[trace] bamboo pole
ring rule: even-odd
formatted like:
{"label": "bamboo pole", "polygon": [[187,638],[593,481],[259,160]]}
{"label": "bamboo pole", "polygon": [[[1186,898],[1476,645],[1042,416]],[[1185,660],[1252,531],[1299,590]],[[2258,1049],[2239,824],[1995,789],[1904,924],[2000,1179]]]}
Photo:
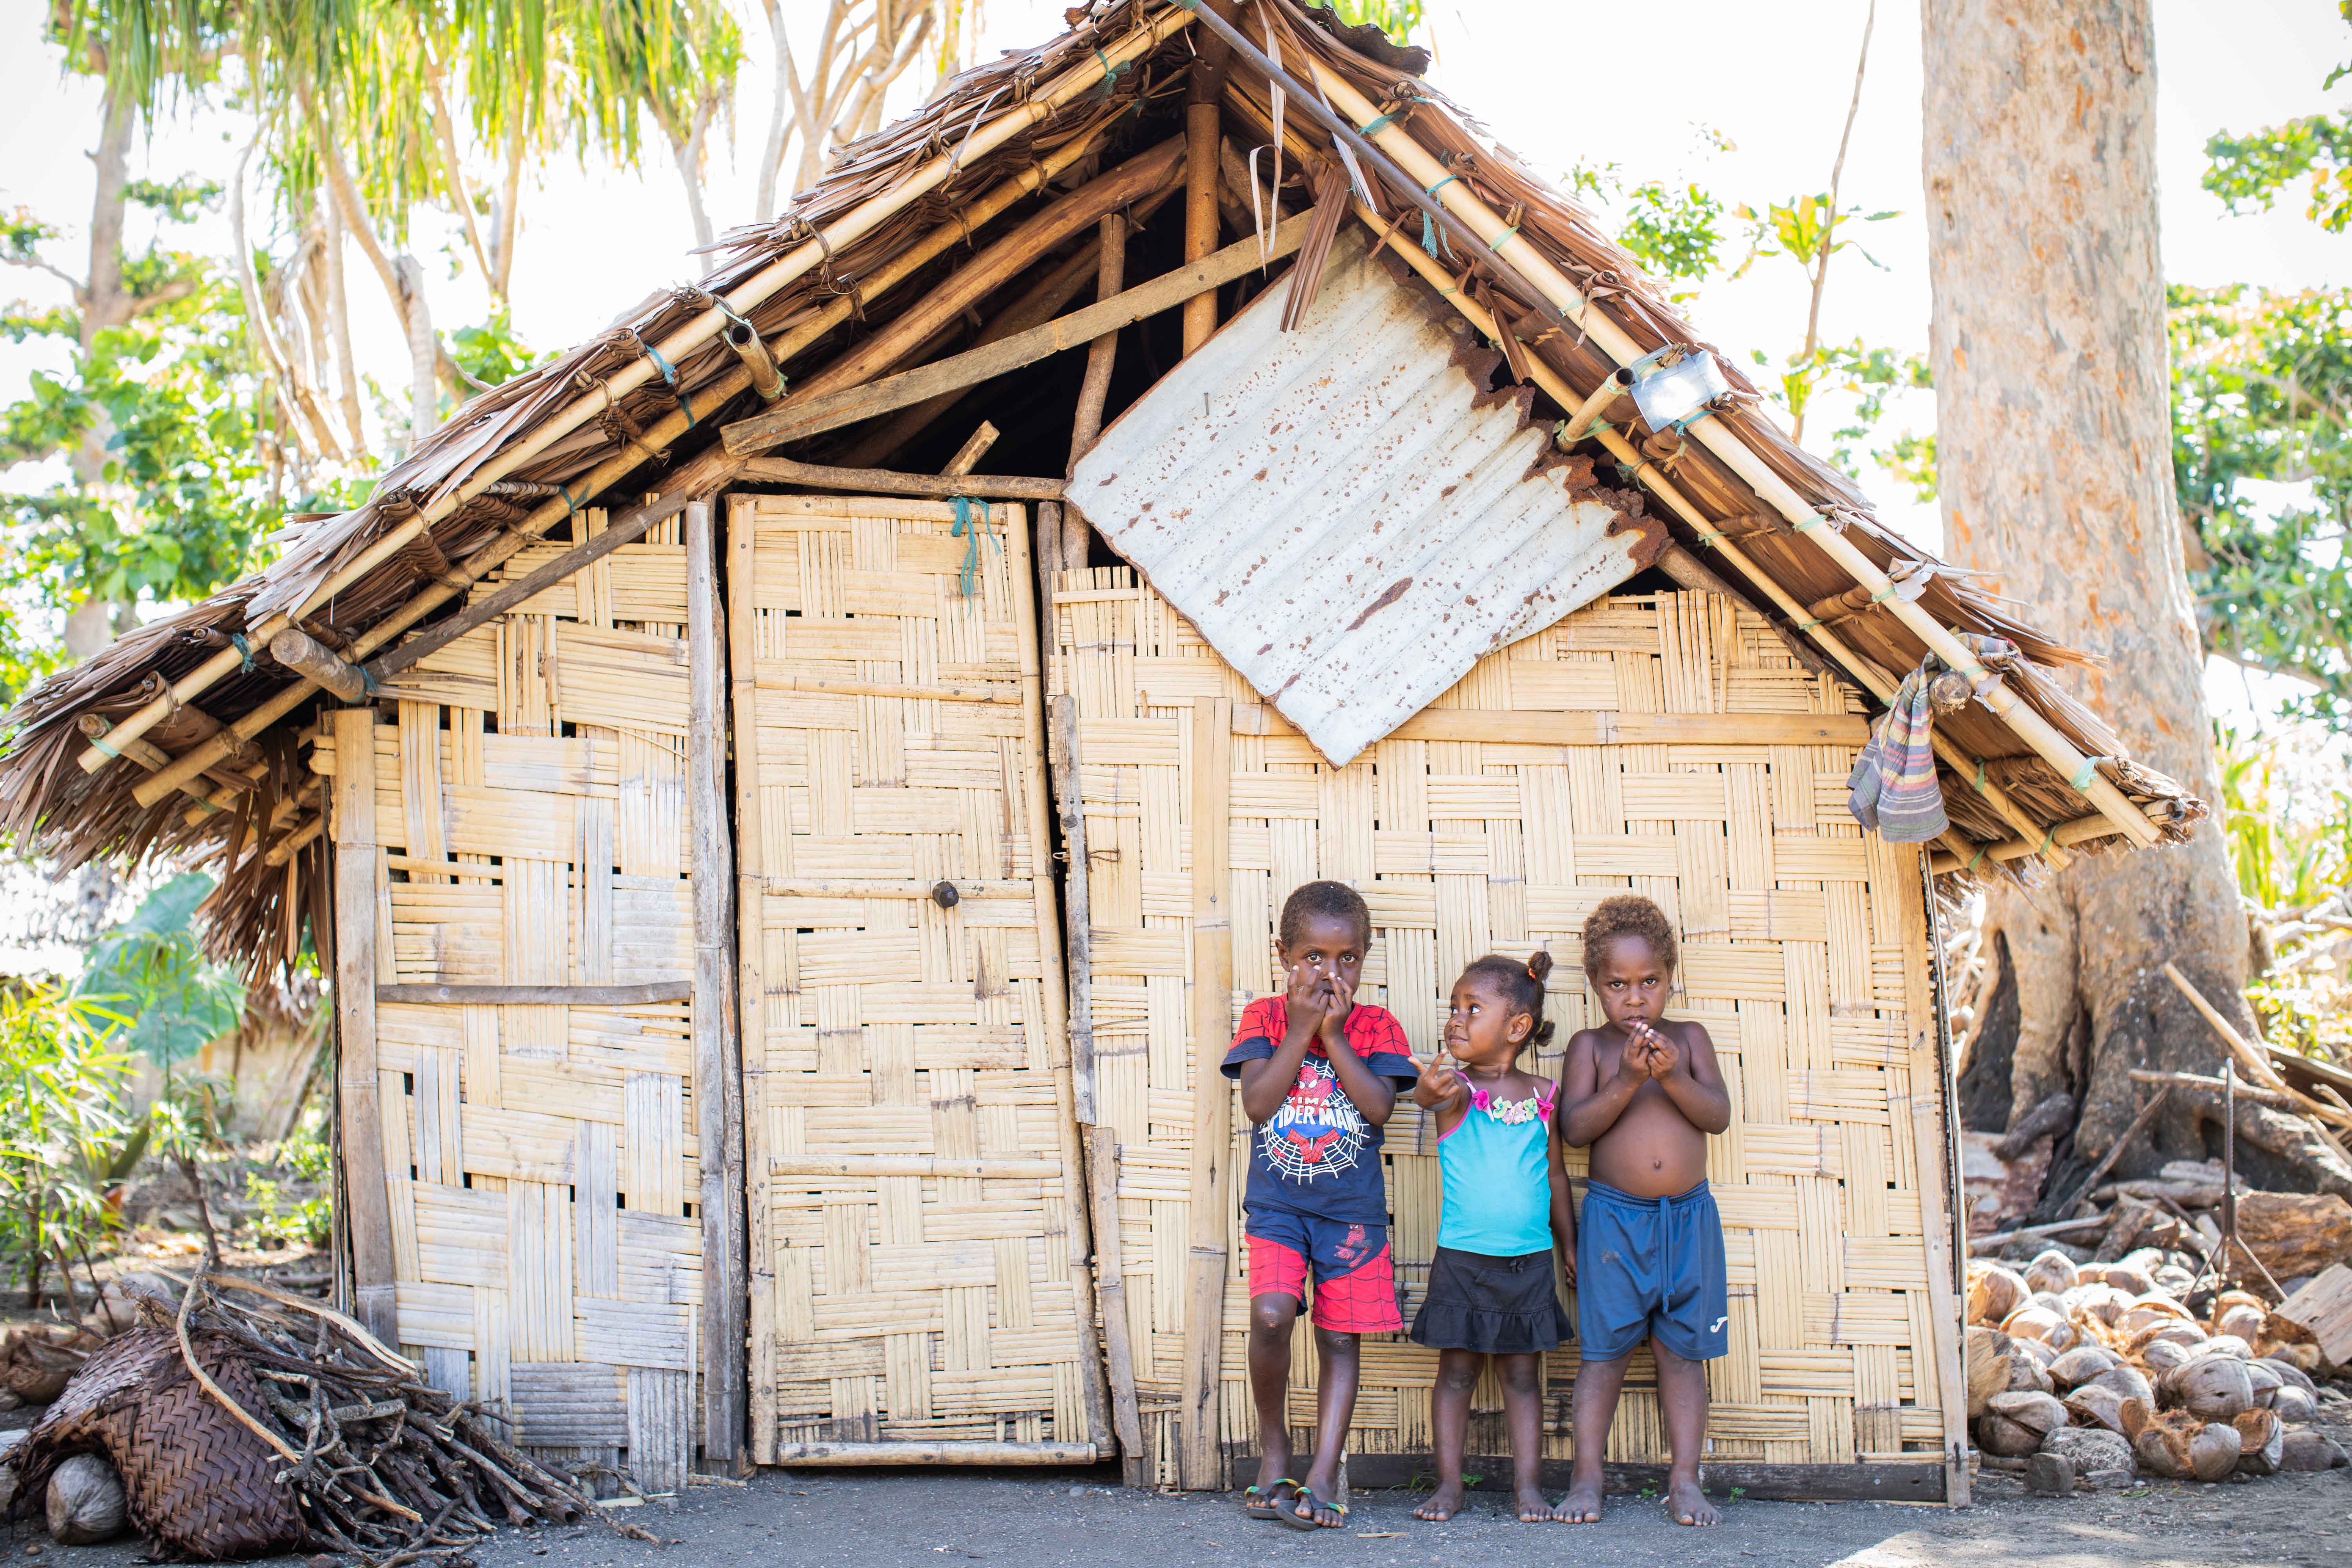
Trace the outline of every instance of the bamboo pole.
{"label": "bamboo pole", "polygon": [[778,1435],[775,1377],[776,1325],[766,1068],[764,899],[767,895],[764,861],[765,832],[759,804],[758,693],[752,676],[756,656],[756,501],[747,495],[730,497],[727,562],[737,846],[737,938],[743,1121],[749,1354],[748,1396],[751,1458],[760,1465],[773,1465]]}
{"label": "bamboo pole", "polygon": [[[1931,1344],[1914,1348],[1914,1356],[1935,1368],[1947,1502],[1958,1506],[1969,1502],[1967,1385],[1962,1366],[1963,1311],[1957,1287],[1951,1222],[1958,1173],[1947,1162],[1954,1094],[1939,1044],[1928,957],[1937,940],[1922,852],[1916,858],[1897,855],[1898,925],[1905,945],[1920,944],[1903,963],[1905,1024],[1910,1037],[1909,1072],[1913,1150],[1927,1259],[1927,1313]],[[1888,889],[1873,889],[1873,897],[1886,897]]]}
{"label": "bamboo pole", "polygon": [[1231,1089],[1219,1068],[1232,1036],[1230,869],[1232,702],[1223,698],[1193,705],[1191,739],[1192,954],[1192,1024],[1194,1091],[1184,1333],[1178,1453],[1179,1484],[1192,1490],[1223,1488],[1220,1410],[1223,1300],[1228,1261],[1231,1199]]}
{"label": "bamboo pole", "polygon": [[[1883,703],[1890,701],[1896,689],[1893,679],[1823,625],[1810,624],[1802,607],[1776,580],[1717,528],[1661,471],[1612,428],[1598,432],[1606,448],[1700,535],[1717,556],[1732,565],[1842,668]],[[1360,218],[1478,330],[1492,338],[1503,330],[1494,317],[1454,286],[1453,278],[1430,255],[1359,202],[1354,207]],[[2041,826],[1998,784],[1986,776],[1982,763],[1965,754],[1941,734],[1930,732],[1937,756],[1975,784],[1989,805],[2022,833],[2041,835]],[[1578,407],[1584,401],[1545,360],[1530,355],[1530,371],[1538,384],[1562,407]],[[1944,839],[1954,847],[1956,863],[1971,856],[1977,847],[1954,829]],[[2053,863],[2062,868],[2067,861],[2061,850]]]}
{"label": "bamboo pole", "polygon": [[[1090,341],[1104,332],[1147,318],[1262,266],[1255,239],[1232,245],[1207,260],[1177,268],[1111,298],[984,346],[876,380],[820,394],[809,383],[807,401],[786,400],[769,410],[724,426],[721,433],[727,450],[746,458],[789,441],[829,430],[971,386]],[[1281,225],[1275,237],[1273,256],[1285,257],[1298,249],[1312,215],[1305,215]]]}
{"label": "bamboo pole", "polygon": [[1052,700],[1052,768],[1066,857],[1065,903],[1067,918],[1066,944],[1070,997],[1069,1011],[1076,1103],[1080,1122],[1093,1125],[1097,1120],[1095,1045],[1091,1008],[1091,930],[1089,864],[1081,781],[1076,700],[1066,693]]}
{"label": "bamboo pole", "polygon": [[983,499],[1058,501],[1065,491],[1062,481],[1028,476],[916,474],[878,468],[835,467],[772,457],[747,460],[740,476],[744,481],[789,484],[863,494],[901,495],[940,499],[965,496]]}
{"label": "bamboo pole", "polygon": [[380,1341],[398,1342],[394,1253],[381,1113],[375,1008],[377,976],[377,839],[373,708],[339,710],[332,718],[339,755],[333,796],[335,842],[333,963],[337,1032],[338,1113],[352,1247],[356,1314]]}
{"label": "bamboo pole", "polygon": [[1049,863],[1048,775],[1038,614],[1027,516],[1016,503],[994,510],[1006,549],[1019,654],[1026,765],[1021,777],[1042,978],[1043,1028],[1055,1082],[1058,1152],[1069,1252],[1067,1261],[1082,1336],[1081,1381],[1092,1441],[1098,1449],[1111,1443],[1108,1401],[1100,1359],[1091,1353],[1091,1329],[1096,1310],[1084,1155],[1079,1137],[1067,1026],[1067,992],[1059,919]]}
{"label": "bamboo pole", "polygon": [[[1109,47],[1080,58],[1048,89],[984,126],[754,275],[717,306],[704,311],[656,346],[664,361],[675,364],[715,336],[733,314],[744,315],[822,263],[834,250],[854,242],[946,183],[961,168],[1043,122],[1114,72],[1154,50],[1192,22],[1191,13],[1172,7]],[[305,598],[294,617],[270,616],[253,629],[252,640],[265,640],[391,558],[419,535],[655,375],[652,360],[641,357],[605,379],[604,395],[568,405],[489,459],[462,484],[442,494],[417,515],[384,534]],[[240,667],[243,657],[231,648],[223,650],[173,686],[169,698],[159,698],[119,723],[127,740],[136,738]],[[106,752],[89,747],[77,759],[85,772],[96,773],[110,760]]]}
{"label": "bamboo pole", "polygon": [[[2142,812],[2044,717],[2020,700],[2007,683],[1992,677],[1948,628],[1898,595],[1885,574],[1777,474],[1722,419],[1702,418],[1688,427],[1703,445],[1859,584],[1885,597],[1889,611],[1945,662],[1978,685],[1980,701],[2137,844],[2153,845],[2161,836]],[[1470,228],[1479,243],[1536,287],[1556,312],[1570,320],[1622,367],[1644,358],[1644,350],[1605,311],[1591,310],[1589,298],[1538,249],[1448,171],[1402,128],[1384,121],[1378,109],[1309,51],[1307,64],[1334,108],[1370,138],[1418,185]],[[1212,15],[1206,25],[1218,31],[1222,22]]]}
{"label": "bamboo pole", "polygon": [[992,1468],[1007,1466],[1082,1466],[1095,1464],[1102,1450],[1094,1443],[965,1441],[939,1440],[935,1441],[824,1442],[784,1444],[778,1448],[776,1463],[790,1467],[922,1465],[947,1468]]}
{"label": "bamboo pole", "polygon": [[[1093,340],[1077,401],[1066,474],[1099,437],[1116,358],[1118,331],[1115,330]],[[1098,237],[1099,258],[1095,272],[1097,300],[1110,300],[1123,290],[1128,226],[1122,215],[1111,214],[1101,220]],[[1204,295],[1186,302],[1186,335],[1190,337],[1193,305],[1207,300],[1213,328],[1214,295]],[[1188,170],[1206,169],[1214,176],[1213,160],[1202,160],[1197,143],[1188,156]],[[1216,113],[1213,102],[1209,107],[1213,123]],[[1205,259],[1206,252],[1187,259]],[[1188,227],[1188,254],[1192,236]]]}
{"label": "bamboo pole", "polygon": [[692,994],[689,982],[677,981],[630,984],[463,984],[378,983],[373,989],[378,1003],[454,1005],[552,1005],[634,1006],[687,1002]]}
{"label": "bamboo pole", "polygon": [[[1186,187],[1184,260],[1198,263],[1217,249],[1219,218],[1218,192],[1218,153],[1221,138],[1221,102],[1232,45],[1214,31],[1196,40],[1197,52],[1189,70],[1185,128],[1189,152]],[[1208,341],[1217,327],[1217,297],[1211,291],[1185,301],[1181,321],[1182,354],[1188,358]],[[1239,13],[1238,0],[1206,0],[1220,21],[1230,26]],[[1072,461],[1080,454],[1075,442]]]}
{"label": "bamboo pole", "polygon": [[684,518],[689,679],[688,781],[695,955],[691,1025],[694,1057],[702,1252],[701,1332],[702,1447],[707,1460],[733,1468],[742,1458],[745,1432],[745,1175],[741,1059],[734,961],[733,852],[726,794],[727,669],[712,507],[707,500],[687,505]]}
{"label": "bamboo pole", "polygon": [[1105,1361],[1111,1394],[1115,1431],[1119,1445],[1123,1485],[1133,1489],[1148,1488],[1152,1471],[1141,1425],[1124,1285],[1122,1249],[1117,1206],[1118,1150],[1113,1128],[1089,1125],[1083,1130],[1087,1156],[1096,1249],[1097,1293],[1102,1317]]}

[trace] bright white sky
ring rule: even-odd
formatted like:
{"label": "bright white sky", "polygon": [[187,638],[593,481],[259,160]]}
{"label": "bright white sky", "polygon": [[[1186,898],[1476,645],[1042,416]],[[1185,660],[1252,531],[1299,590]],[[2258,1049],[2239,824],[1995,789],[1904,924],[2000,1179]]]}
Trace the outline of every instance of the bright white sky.
{"label": "bright white sky", "polygon": [[[1764,205],[1825,188],[1851,88],[1867,0],[1806,0],[1796,7],[1732,0],[1679,0],[1662,54],[1657,14],[1594,0],[1431,0],[1439,84],[1540,169],[1614,161],[1632,177],[1696,178],[1727,201]],[[2160,178],[2167,275],[2179,281],[2299,288],[2352,283],[2352,247],[2305,221],[2297,201],[2270,214],[2233,217],[2199,187],[2203,141],[2217,130],[2246,131],[2344,100],[2319,89],[2328,68],[2352,55],[2352,38],[2331,0],[2156,0]],[[515,327],[534,348],[562,348],[593,334],[650,290],[698,273],[684,199],[665,158],[640,175],[560,167],[525,199],[525,230],[515,282]],[[1885,272],[1844,252],[1834,266],[1824,308],[1823,337],[1924,350],[1929,313],[1920,179],[1921,59],[1916,5],[1882,3],[1841,203],[1904,215],[1867,228],[1864,241]],[[97,93],[87,80],[60,76],[56,50],[32,46],[47,0],[0,1],[0,205],[23,205],[77,231],[88,215]],[[1752,347],[1783,357],[1801,342],[1806,295],[1794,263],[1772,259],[1739,281],[1715,285],[1689,309],[1701,332],[1743,361]],[[720,228],[749,220],[753,163],[764,126],[765,31],[754,19],[736,121],[714,153],[712,207]],[[210,110],[164,125],[144,153],[145,173],[229,178],[248,127],[240,116]],[[362,360],[397,387],[407,363],[388,306],[355,254],[351,285]],[[989,0],[982,53],[1034,43],[1059,29],[1064,0]],[[1938,519],[1883,475],[1864,476],[1892,525],[1932,548],[1941,542]],[[434,284],[433,311],[445,329],[481,321],[488,299],[470,274]],[[19,397],[32,371],[58,364],[55,348],[0,344],[0,400]],[[2242,713],[2272,703],[2231,669],[2208,683],[2216,707]],[[8,280],[36,301],[58,299],[63,285],[21,271]],[[1891,426],[1927,429],[1933,414],[1923,397],[1892,411]],[[194,233],[194,243],[226,253],[226,221],[215,217]],[[1729,138],[1733,150],[1703,154],[1700,126]],[[1648,60],[1640,71],[1608,68],[1609,60]],[[53,255],[78,268],[75,242]]]}

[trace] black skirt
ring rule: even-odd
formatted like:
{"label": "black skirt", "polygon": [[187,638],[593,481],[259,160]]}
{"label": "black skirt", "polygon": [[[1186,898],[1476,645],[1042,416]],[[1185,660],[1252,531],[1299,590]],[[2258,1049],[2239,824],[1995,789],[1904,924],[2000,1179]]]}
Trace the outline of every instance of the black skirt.
{"label": "black skirt", "polygon": [[1573,1338],[1573,1328],[1555,1289],[1553,1260],[1549,1250],[1506,1258],[1438,1247],[1432,1264],[1427,1292],[1409,1333],[1414,1342],[1432,1348],[1465,1350],[1486,1354],[1532,1353],[1552,1350]]}

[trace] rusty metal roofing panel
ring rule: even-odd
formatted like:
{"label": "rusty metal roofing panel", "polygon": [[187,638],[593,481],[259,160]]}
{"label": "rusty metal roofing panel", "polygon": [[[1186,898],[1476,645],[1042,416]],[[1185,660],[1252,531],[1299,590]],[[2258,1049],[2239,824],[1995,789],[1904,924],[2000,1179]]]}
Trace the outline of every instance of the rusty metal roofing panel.
{"label": "rusty metal roofing panel", "polygon": [[1277,330],[1287,286],[1270,289],[1124,413],[1076,467],[1066,493],[1094,524],[1250,683],[1338,766],[1445,692],[1482,655],[1545,626],[1624,581],[1663,546],[1664,527],[1632,512],[1623,495],[1592,487],[1589,468],[1555,450],[1548,426],[1529,422],[1526,392],[1485,390],[1496,355],[1421,285],[1372,260],[1352,225],[1335,243],[1317,301],[1290,333]]}

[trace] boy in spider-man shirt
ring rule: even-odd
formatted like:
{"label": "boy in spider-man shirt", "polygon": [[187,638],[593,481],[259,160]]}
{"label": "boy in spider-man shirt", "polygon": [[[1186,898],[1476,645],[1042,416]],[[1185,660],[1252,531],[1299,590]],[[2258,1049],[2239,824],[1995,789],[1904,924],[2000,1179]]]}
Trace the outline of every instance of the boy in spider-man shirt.
{"label": "boy in spider-man shirt", "polygon": [[[1418,1079],[1402,1028],[1387,1009],[1352,1002],[1371,934],[1370,910],[1357,892],[1336,881],[1317,881],[1295,889],[1284,905],[1276,948],[1286,991],[1250,1005],[1222,1070],[1240,1081],[1243,1107],[1255,1127],[1245,1201],[1252,1320],[1248,1355],[1263,1456],[1259,1478],[1244,1494],[1246,1511],[1303,1530],[1340,1527],[1348,1510],[1329,1500],[1358,1390],[1360,1334],[1402,1330],[1395,1292],[1380,1150],[1397,1092]],[[1293,1322],[1307,1296],[1310,1270],[1319,1367],[1318,1442],[1304,1483],[1292,1479],[1286,1407]]]}

